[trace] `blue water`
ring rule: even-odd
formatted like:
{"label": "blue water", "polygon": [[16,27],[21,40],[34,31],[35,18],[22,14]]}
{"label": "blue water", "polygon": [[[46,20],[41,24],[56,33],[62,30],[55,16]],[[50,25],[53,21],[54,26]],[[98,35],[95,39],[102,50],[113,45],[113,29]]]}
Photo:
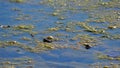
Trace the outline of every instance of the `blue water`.
{"label": "blue water", "polygon": [[[119,51],[115,51],[115,49],[116,49],[120,50],[119,48],[120,40],[104,40],[106,41],[101,41],[105,43],[104,44],[100,44],[88,50],[81,46],[80,50],[76,50],[68,48],[66,49],[59,49],[47,51],[39,53],[35,53],[29,52],[21,48],[17,47],[10,47],[0,48],[0,58],[18,58],[26,56],[31,58],[35,61],[34,66],[36,68],[40,68],[39,66],[46,68],[76,68],[80,67],[82,68],[86,68],[90,65],[88,64],[93,64],[99,62],[103,62],[105,61],[98,59],[95,54],[100,52],[103,53],[108,54],[113,57],[120,56],[120,55]],[[89,16],[87,12],[83,12],[77,13],[72,15],[72,12],[66,12],[66,19],[64,20],[60,20],[56,17],[52,16],[51,13],[54,12],[54,8],[50,7],[46,5],[36,4],[37,0],[36,1],[32,3],[30,2],[21,4],[19,3],[11,3],[8,1],[1,0],[0,3],[0,25],[10,25],[27,24],[31,24],[35,26],[37,28],[33,29],[39,33],[35,36],[35,38],[40,40],[41,42],[43,37],[51,35],[54,35],[58,32],[52,33],[44,34],[40,33],[48,28],[50,28],[56,26],[55,22],[59,20],[61,22],[65,24],[66,26],[67,22],[73,21],[80,21],[82,22],[86,20]],[[0,35],[0,41],[4,41],[13,40],[19,41],[27,44],[31,44],[30,43],[26,41],[20,40],[20,38],[24,36],[27,37],[31,38],[29,34],[30,33],[23,33],[15,36],[9,33],[12,31],[5,29],[1,29],[0,27],[0,31],[1,37]],[[78,32],[74,33],[70,32],[67,32],[63,30],[59,30],[58,33],[68,34],[71,36],[69,37],[62,37],[60,38],[67,39],[68,39],[80,33],[81,34],[85,34],[85,33],[89,34],[91,33],[87,32],[83,32],[83,33]],[[28,15],[28,19],[18,20],[16,20],[16,17],[25,16],[23,15]],[[76,41],[70,41],[67,43],[63,41],[62,41],[59,43],[67,45],[76,43]],[[95,24],[93,21],[93,23],[89,25],[95,26],[93,25],[100,26],[101,26],[102,29],[104,26],[100,24]],[[10,36],[6,37],[1,36],[4,34],[6,33],[6,34],[10,34]],[[16,8],[20,9],[20,11],[15,11],[11,9]],[[119,34],[120,29],[116,29],[115,33],[117,32]],[[76,27],[76,29],[81,29],[78,27]],[[106,63],[110,61],[108,60],[107,60]],[[120,62],[116,60],[115,62]],[[15,51],[18,50],[19,50],[19,52]],[[91,35],[97,36],[92,34]],[[109,31],[111,32],[113,31]],[[113,32],[114,34],[114,30]],[[1,60],[0,62],[2,62]],[[30,18],[32,19],[29,19]],[[62,42],[64,43],[61,43]]]}

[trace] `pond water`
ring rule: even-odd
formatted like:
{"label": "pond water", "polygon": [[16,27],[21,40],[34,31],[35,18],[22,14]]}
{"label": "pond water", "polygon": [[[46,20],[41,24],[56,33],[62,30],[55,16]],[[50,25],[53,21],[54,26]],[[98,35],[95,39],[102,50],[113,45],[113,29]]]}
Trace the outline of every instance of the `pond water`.
{"label": "pond water", "polygon": [[[118,0],[23,0],[0,0],[0,54],[0,68],[110,68],[120,68],[120,1]],[[43,39],[48,37],[50,36],[54,37],[53,42],[51,43],[44,42]]]}

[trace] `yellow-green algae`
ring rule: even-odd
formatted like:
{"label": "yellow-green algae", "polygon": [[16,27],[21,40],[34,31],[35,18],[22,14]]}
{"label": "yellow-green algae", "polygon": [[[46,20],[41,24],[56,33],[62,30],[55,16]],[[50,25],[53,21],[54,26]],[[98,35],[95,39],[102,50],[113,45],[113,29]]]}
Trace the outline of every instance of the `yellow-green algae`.
{"label": "yellow-green algae", "polygon": [[14,27],[19,30],[20,29],[33,29],[35,27],[32,25],[19,25]]}
{"label": "yellow-green algae", "polygon": [[[89,12],[90,10],[90,18],[89,18],[84,22],[82,22],[78,21],[77,24],[75,22],[67,25],[63,26],[62,30],[65,30],[67,32],[76,32],[76,29],[75,28],[77,25],[83,28],[83,30],[78,30],[83,32],[84,32],[84,31],[93,33],[98,34],[103,34],[103,37],[102,38],[106,37],[108,39],[120,39],[119,36],[120,38],[119,34],[115,34],[113,35],[109,33],[107,33],[107,30],[112,29],[120,28],[120,24],[119,21],[117,21],[119,17],[119,13],[118,15],[117,11],[111,10],[102,10],[102,12],[100,11],[99,10],[100,7],[104,7],[111,8],[118,7],[119,9],[120,3],[119,5],[119,0],[111,0],[108,2],[104,2],[104,0],[95,0],[97,1],[91,0],[42,0],[41,3],[45,4],[43,5],[48,5],[52,7],[56,10],[60,10],[60,12],[58,11],[53,12],[52,14],[53,16],[57,16],[59,19],[59,17],[64,17],[64,13],[61,15],[63,16],[60,15],[62,12],[69,11],[67,10],[72,11],[78,12],[77,11],[81,12],[79,11],[84,11]],[[33,48],[19,42],[15,41],[5,41],[0,43],[2,45],[9,45],[13,46],[11,45],[17,46],[18,44],[18,46],[28,50],[28,51],[30,50],[34,52],[42,51],[56,48],[57,46],[58,48],[61,46],[58,46],[52,43],[45,43],[38,41],[37,46],[36,44],[35,48],[33,46]],[[80,40],[79,44],[83,44],[82,45],[86,44],[86,43],[90,45],[94,45],[96,44],[96,40],[99,40],[88,35],[81,35],[83,36],[76,35],[76,37],[73,37],[72,40],[77,40],[81,39]],[[14,29],[20,31],[18,30],[23,31],[29,31],[31,32],[34,27],[35,26],[23,25],[17,25],[19,26],[14,26]],[[91,22],[99,23],[103,23],[103,24],[107,22],[109,24],[107,25],[106,25],[105,29],[103,28],[98,29],[95,27],[89,25],[87,24]],[[50,27],[52,28],[48,28],[48,33],[51,32],[55,32],[61,29],[60,27]],[[16,20],[23,20],[25,19],[21,17],[17,17],[19,18],[16,18]],[[115,58],[108,57],[103,55],[106,58],[113,59]],[[12,1],[17,2],[17,0],[14,0]],[[79,7],[78,6],[83,8],[77,8],[75,7]],[[62,18],[60,19],[64,20],[64,18]],[[94,10],[98,10],[99,11],[94,11]],[[38,48],[37,50],[34,49]],[[72,6],[71,4],[72,2]],[[18,1],[19,3],[19,0]]]}
{"label": "yellow-green algae", "polygon": [[[24,57],[14,58],[0,58],[1,61],[2,59],[2,62],[0,62],[0,68],[15,68],[20,67],[21,68],[22,67],[29,68],[27,67],[32,66],[32,68],[34,64],[34,60],[33,59],[26,56],[22,56]],[[12,60],[12,61],[11,62],[11,60]]]}
{"label": "yellow-green algae", "polygon": [[22,3],[26,0],[10,0],[10,2]]}
{"label": "yellow-green algae", "polygon": [[83,34],[85,35],[81,34],[79,34],[77,35],[70,40],[80,40],[78,43],[78,45],[83,45],[83,46],[87,44],[88,45],[92,46],[96,46],[96,45],[100,44],[100,40],[99,42],[98,39],[96,37],[92,37],[92,36],[85,34],[87,35]]}
{"label": "yellow-green algae", "polygon": [[19,30],[25,32],[29,32],[29,33],[34,31],[31,30],[35,28],[34,25],[15,25],[13,28],[13,30]]}
{"label": "yellow-green algae", "polygon": [[112,60],[116,60],[120,61],[120,56],[114,57],[109,56],[105,54],[100,53],[99,52],[97,56],[99,59],[103,59]]}
{"label": "yellow-green algae", "polygon": [[27,41],[31,41],[32,39],[27,37],[23,37],[20,39]]}
{"label": "yellow-green algae", "polygon": [[78,22],[77,25],[79,25],[79,26],[84,28],[85,30],[86,31],[98,34],[105,33],[105,29],[98,29],[92,26],[89,26],[87,23],[83,22]]}
{"label": "yellow-green algae", "polygon": [[57,27],[52,27],[54,28],[48,28],[48,31],[57,31],[61,28]]}

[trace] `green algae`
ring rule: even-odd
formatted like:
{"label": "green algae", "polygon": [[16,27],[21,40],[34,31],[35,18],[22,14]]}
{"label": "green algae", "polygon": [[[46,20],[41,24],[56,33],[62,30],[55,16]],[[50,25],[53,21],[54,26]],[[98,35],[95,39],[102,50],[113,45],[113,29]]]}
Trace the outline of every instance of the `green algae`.
{"label": "green algae", "polygon": [[90,26],[86,23],[85,22],[81,23],[83,22],[78,22],[77,26],[78,24],[79,26],[84,28],[86,30],[84,31],[91,32],[97,34],[101,34],[105,33],[105,29],[98,29],[94,27]]}
{"label": "green algae", "polygon": [[94,68],[119,68],[119,63],[111,63],[113,62],[108,63],[104,63],[103,61],[103,63],[99,62],[97,63],[92,64],[94,65],[90,65]]}
{"label": "green algae", "polygon": [[105,54],[100,53],[99,55],[98,53],[98,57],[97,55],[98,59],[109,60],[115,60],[120,61],[120,56],[114,57],[109,56]]}
{"label": "green algae", "polygon": [[28,68],[29,66],[33,66],[34,64],[33,65],[34,61],[32,58],[25,56],[17,58],[0,58],[0,60],[3,62],[0,62],[0,68],[12,68],[21,67],[19,68],[23,67]]}
{"label": "green algae", "polygon": [[118,27],[116,26],[108,26],[109,29],[116,29]]}
{"label": "green algae", "polygon": [[[120,35],[118,34],[112,34],[107,32],[107,30],[112,30],[120,28],[120,24],[119,21],[117,21],[119,17],[119,14],[115,12],[113,11],[115,10],[104,10],[103,6],[104,7],[110,8],[119,7],[119,0],[112,0],[109,2],[105,2],[101,0],[101,1],[96,0],[94,3],[93,0],[60,0],[41,0],[44,2],[40,2],[44,4],[44,5],[48,5],[54,8],[55,10],[54,12],[50,13],[53,16],[58,18],[58,21],[63,21],[68,18],[65,16],[65,12],[69,11],[74,12],[74,13],[83,11],[88,12],[89,12],[90,18],[89,18],[83,22],[79,21],[75,22],[71,22],[71,21],[66,24],[68,25],[64,25],[63,23],[59,22],[55,23],[57,24],[57,26],[49,28],[48,28],[46,33],[47,35],[52,32],[54,33],[60,30],[63,30],[67,32],[83,32],[87,32],[99,35],[100,34],[104,35],[103,36],[99,38],[114,39],[120,39]],[[37,40],[35,47],[28,46],[27,44],[21,43],[18,41],[12,41],[0,42],[0,46],[2,46],[4,45],[5,47],[10,46],[16,46],[24,49],[30,52],[33,52],[38,53],[43,51],[56,49],[63,48],[70,48],[74,49],[76,47],[74,46],[66,46],[58,44],[50,43],[45,43],[38,40]],[[76,36],[71,39],[72,40],[79,40],[79,45],[81,45],[85,46],[86,44],[91,46],[95,46],[98,45],[99,42],[98,41],[99,39],[90,35],[84,35],[86,34],[80,35],[82,34],[77,34]],[[21,31],[22,33],[29,32],[31,34],[35,34],[39,32],[40,31],[38,31],[34,33],[33,29],[36,27],[32,25],[15,25],[17,26],[13,26],[13,29],[17,31]],[[107,22],[107,24],[105,28],[96,28],[96,26],[91,26],[88,24],[92,22],[104,24]],[[108,55],[103,55],[98,57],[100,59],[116,60],[120,60],[120,59],[118,56],[117,58],[106,56]],[[17,17],[16,20],[19,21],[19,20],[22,21],[27,19],[27,21],[29,17],[19,16],[21,17]],[[58,33],[60,34],[56,34],[56,36],[63,36],[67,38],[68,36],[68,35]],[[24,37],[21,39],[25,41],[28,40],[33,42],[30,38]],[[83,29],[76,29],[77,25],[78,26]],[[14,32],[14,34],[18,35],[21,33]],[[101,12],[100,8],[102,7],[103,8],[102,12]],[[58,27],[59,24],[63,24],[61,25],[63,26]],[[14,9],[12,10],[18,11],[18,9]],[[17,2],[17,0],[16,1],[14,0],[14,2]],[[82,8],[77,8],[77,7],[81,7]],[[20,2],[19,2],[17,3],[22,3]],[[65,39],[64,39],[62,40],[67,40]],[[69,40],[68,38],[67,41]],[[5,35],[4,37],[6,37]],[[104,67],[106,67],[105,65]],[[43,31],[44,33],[44,30]]]}
{"label": "green algae", "polygon": [[[36,27],[33,25],[15,25],[15,27],[14,25],[12,29],[18,31],[31,33],[37,33],[35,31],[31,31]],[[15,31],[15,33],[16,33],[16,32]]]}
{"label": "green algae", "polygon": [[39,52],[49,50],[51,50],[55,48],[53,44],[49,43],[45,43],[39,42],[35,47],[33,50],[35,52]]}
{"label": "green algae", "polygon": [[22,3],[25,1],[23,0],[10,0],[10,2]]}
{"label": "green algae", "polygon": [[[78,22],[76,25],[76,22],[72,23],[69,25],[62,26],[62,30],[65,30],[67,32],[85,32],[83,31],[90,32],[96,34],[101,34],[105,35],[110,33],[107,32],[107,28],[110,29],[115,29],[120,27],[115,25],[114,26],[110,26],[112,25],[110,24],[115,22],[119,24],[119,22],[117,20],[119,16],[119,15],[116,11],[112,10],[103,10],[101,11],[103,12],[99,11],[101,7],[107,7],[112,8],[119,7],[118,4],[119,6],[118,2],[119,2],[118,0],[114,1],[113,0],[106,2],[105,2],[102,0],[98,0],[94,1],[90,0],[91,1],[86,0],[82,1],[76,0],[69,0],[71,1],[64,0],[58,1],[60,0],[45,0],[40,2],[45,3],[43,4],[48,5],[52,7],[54,7],[55,11],[53,12],[53,16],[57,16],[57,17],[61,16],[61,13],[64,17],[66,15],[64,15],[65,13],[63,12],[72,11],[78,12],[83,11],[87,11],[91,13],[89,13],[90,19],[89,17],[86,21],[82,22]],[[99,29],[95,27],[88,25],[91,22],[100,23],[104,24],[104,23],[108,22],[109,26],[107,24],[105,28],[99,28]],[[82,29],[78,30],[75,29],[77,25],[78,25],[84,29],[80,30]],[[53,29],[54,32],[54,30],[57,31],[57,29]],[[80,9],[77,7],[81,7],[81,9]],[[56,11],[56,10],[60,10],[61,11]]]}
{"label": "green algae", "polygon": [[58,16],[60,14],[56,12],[53,12],[52,15],[54,16]]}
{"label": "green algae", "polygon": [[14,29],[19,29],[17,30],[24,29],[33,29],[35,27],[32,25],[19,25],[14,27],[16,28]]}
{"label": "green algae", "polygon": [[91,46],[95,46],[99,44],[100,43],[96,37],[93,37],[89,35],[85,35],[79,34],[77,35],[70,40],[80,40],[79,45],[81,45],[85,46],[86,44]]}
{"label": "green algae", "polygon": [[111,34],[111,39],[120,39],[120,34],[113,34],[112,36]]}
{"label": "green algae", "polygon": [[112,40],[115,40],[120,39],[120,34],[107,34],[100,37],[103,38],[104,40],[104,38]]}
{"label": "green algae", "polygon": [[57,45],[50,43],[46,43],[38,41],[36,42],[36,46],[34,47],[29,46],[26,44],[15,41],[0,41],[0,47],[3,47],[14,46],[24,49],[30,52],[36,52],[34,53],[39,52],[49,50],[55,49],[55,48]]}
{"label": "green algae", "polygon": [[58,27],[54,27],[52,28],[48,28],[48,32],[49,30],[51,32],[60,30],[60,28]]}
{"label": "green algae", "polygon": [[3,46],[13,46],[11,45],[15,46],[13,45],[19,45],[19,42],[15,41],[6,41],[4,42],[0,41],[0,45]]}
{"label": "green algae", "polygon": [[20,39],[27,41],[31,41],[32,39],[27,37],[23,37]]}

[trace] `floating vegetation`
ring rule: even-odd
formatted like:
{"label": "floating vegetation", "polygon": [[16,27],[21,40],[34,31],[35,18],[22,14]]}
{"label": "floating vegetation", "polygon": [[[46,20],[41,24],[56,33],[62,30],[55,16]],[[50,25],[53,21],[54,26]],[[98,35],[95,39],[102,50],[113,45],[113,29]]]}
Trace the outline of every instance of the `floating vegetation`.
{"label": "floating vegetation", "polygon": [[94,37],[87,35],[77,34],[79,35],[77,35],[70,40],[80,40],[80,42],[78,42],[78,45],[82,45],[83,46],[87,49],[89,49],[93,46],[95,46],[101,43],[99,42],[101,41],[97,41],[99,40],[95,37]]}
{"label": "floating vegetation", "polygon": [[91,65],[93,68],[119,68],[120,64],[118,63],[111,63],[113,62],[106,63],[102,62],[104,63],[99,62],[97,63],[95,63]]}
{"label": "floating vegetation", "polygon": [[23,0],[10,0],[10,2],[22,3],[25,1]]}
{"label": "floating vegetation", "polygon": [[66,18],[61,16],[60,15],[59,20],[64,20]]}
{"label": "floating vegetation", "polygon": [[33,29],[35,27],[32,25],[19,25],[14,27],[19,30],[20,29]]}
{"label": "floating vegetation", "polygon": [[106,2],[102,1],[98,3],[100,5],[104,7],[112,7],[110,8],[114,7],[117,7],[118,6],[118,2],[120,1],[117,0],[113,0]]}
{"label": "floating vegetation", "polygon": [[87,23],[83,22],[78,22],[77,26],[78,24],[79,26],[84,28],[85,30],[86,31],[91,32],[97,34],[101,34],[105,33],[105,29],[98,29],[94,27],[87,25]]}
{"label": "floating vegetation", "polygon": [[13,46],[19,47],[28,51],[31,51],[32,49],[32,47],[30,46],[28,46],[24,44],[17,41],[0,41],[0,47],[4,47]]}
{"label": "floating vegetation", "polygon": [[116,60],[120,61],[120,56],[113,57],[105,54],[99,53],[98,56],[99,59],[103,59],[110,60]]}
{"label": "floating vegetation", "polygon": [[118,27],[116,26],[108,26],[109,29],[116,29]]}
{"label": "floating vegetation", "polygon": [[54,16],[58,16],[60,14],[56,12],[53,12],[52,15]]}
{"label": "floating vegetation", "polygon": [[34,47],[33,52],[39,52],[49,50],[55,49],[55,48],[54,44],[50,43],[48,43],[38,42],[38,44]]}
{"label": "floating vegetation", "polygon": [[35,28],[34,27],[33,25],[18,25],[13,27],[14,30],[18,30],[26,32],[31,32],[31,30]]}
{"label": "floating vegetation", "polygon": [[14,45],[12,46],[17,45],[20,43],[16,41],[8,41],[4,42],[0,41],[0,45],[3,46],[9,46]]}
{"label": "floating vegetation", "polygon": [[111,39],[120,39],[120,34],[113,34],[112,36],[111,34]]}
{"label": "floating vegetation", "polygon": [[[11,21],[16,24],[20,22],[23,23],[27,22],[30,24],[11,25],[0,25],[1,30],[0,35],[0,47],[16,47],[21,48],[29,52],[38,53],[51,50],[65,48],[70,49],[68,48],[75,49],[83,49],[79,47],[81,46],[85,48],[85,49],[89,49],[97,45],[98,45],[105,40],[120,40],[120,36],[119,32],[120,24],[119,19],[120,21],[120,14],[119,7],[120,9],[120,4],[119,0],[40,0],[39,5],[40,3],[39,7],[37,2],[33,0],[9,0],[10,2],[15,3],[23,3],[27,1],[29,1],[27,5],[23,4],[27,6],[23,8],[21,4],[15,6],[18,8],[12,7],[12,11],[10,15],[10,18],[5,15],[3,18],[7,17],[6,18],[5,20]],[[100,54],[96,57],[100,58],[97,60],[104,60],[102,59],[111,60],[120,60],[120,56],[114,57],[104,54]],[[9,65],[14,64],[12,62],[8,61],[7,62],[3,62],[3,64],[4,64],[8,65],[8,66],[4,67],[4,66],[0,68],[10,68]],[[27,63],[32,63],[32,61],[31,60],[26,62],[27,57],[23,60],[24,59],[17,59],[18,61],[21,60],[25,61],[25,65]],[[115,67],[108,65],[104,65],[100,68],[115,68]],[[29,67],[24,67],[27,68],[33,68],[33,66],[27,66]],[[16,18],[12,20],[8,20],[12,18],[11,17]],[[46,36],[44,38],[42,37],[44,39],[41,39],[41,36]],[[35,26],[36,24],[38,27],[37,29]],[[13,65],[13,68],[17,67]],[[29,15],[24,15],[26,13]],[[50,27],[51,28],[46,28],[46,27]],[[9,7],[11,7],[9,3]],[[98,51],[96,50],[94,49],[94,51]],[[22,67],[18,67],[16,68],[20,68]],[[43,7],[45,8],[40,8]],[[15,17],[13,16],[16,15]],[[7,22],[2,22],[5,23]],[[58,37],[60,38],[55,38]]]}
{"label": "floating vegetation", "polygon": [[34,64],[32,63],[34,63],[32,58],[26,57],[22,57],[18,58],[0,58],[1,62],[0,63],[0,68],[10,68],[23,67],[28,68],[30,66],[34,67],[33,66]]}
{"label": "floating vegetation", "polygon": [[[24,14],[22,13],[17,16],[15,18],[16,21],[20,21],[27,20],[31,20],[33,18],[28,14]],[[14,11],[17,10],[15,11],[20,11],[20,9],[16,9],[18,8],[14,9]],[[22,11],[22,10],[21,9],[21,11]]]}
{"label": "floating vegetation", "polygon": [[31,41],[32,39],[27,37],[23,37],[20,39],[27,41]]}
{"label": "floating vegetation", "polygon": [[91,36],[86,34],[82,35],[84,34],[79,34],[77,35],[70,40],[79,40],[80,38],[81,42],[86,42],[84,41],[88,42],[97,41],[97,38]]}
{"label": "floating vegetation", "polygon": [[53,31],[57,31],[61,29],[58,27],[54,27],[52,28],[48,28],[48,31],[52,32]]}
{"label": "floating vegetation", "polygon": [[109,34],[107,35],[100,36],[103,38],[110,39],[112,40],[113,38],[115,40],[120,39],[120,34]]}

